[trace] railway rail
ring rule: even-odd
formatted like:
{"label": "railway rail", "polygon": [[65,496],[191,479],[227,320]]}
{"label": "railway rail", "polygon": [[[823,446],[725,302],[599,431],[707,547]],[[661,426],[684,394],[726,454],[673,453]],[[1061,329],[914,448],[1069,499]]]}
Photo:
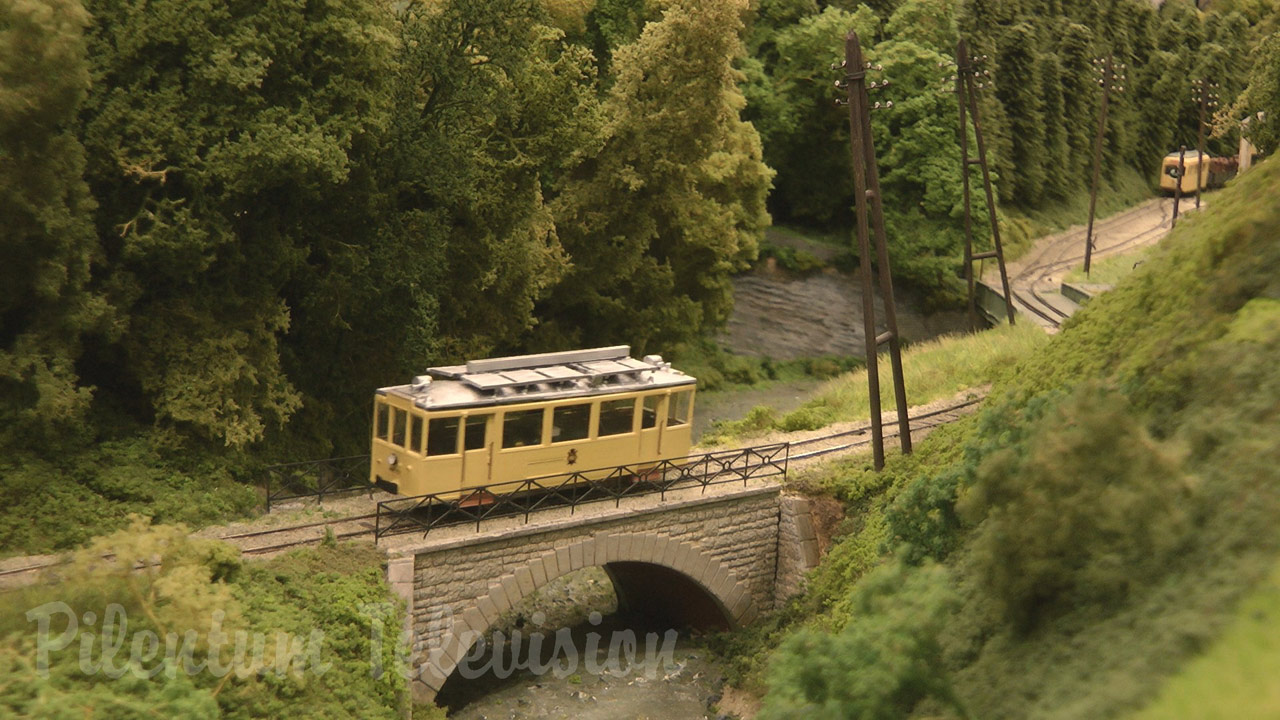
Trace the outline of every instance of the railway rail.
{"label": "railway rail", "polygon": [[[1078,249],[1085,235],[1084,229],[1064,235],[1049,252],[1052,258],[1021,269],[1010,279],[1010,292],[1017,306],[1037,317],[1054,329],[1059,328],[1070,314],[1047,300],[1036,287],[1051,275],[1079,264],[1084,260],[1084,252]],[[1171,219],[1171,207],[1167,201],[1161,200],[1158,204],[1161,216],[1156,225],[1104,246],[1099,241],[1094,258],[1119,252],[1147,243],[1153,236],[1159,236],[1169,230]],[[1111,222],[1124,222],[1129,216],[1139,214],[1136,210],[1116,218]]]}
{"label": "railway rail", "polygon": [[[262,556],[307,546],[318,545],[331,536],[335,541],[374,536],[377,513],[361,513],[299,524],[218,535],[211,538],[237,544],[245,556]],[[790,452],[788,460],[792,465],[830,455],[847,452],[870,444],[870,422],[846,430],[788,442]],[[985,396],[978,396],[913,416],[910,423],[913,431],[930,429],[953,421],[983,400]],[[68,564],[66,560],[53,559],[0,570],[0,588],[27,584],[37,578],[42,571]],[[896,430],[886,429],[886,437],[892,437]],[[110,560],[113,555],[104,555],[103,560]]]}

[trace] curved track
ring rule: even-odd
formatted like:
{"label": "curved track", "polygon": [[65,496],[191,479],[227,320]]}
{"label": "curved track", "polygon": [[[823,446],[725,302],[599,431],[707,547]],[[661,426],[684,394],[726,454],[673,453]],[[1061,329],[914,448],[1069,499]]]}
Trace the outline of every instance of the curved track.
{"label": "curved track", "polygon": [[[1044,282],[1051,276],[1083,262],[1085,229],[1079,228],[1065,232],[1051,238],[1025,266],[1014,269],[1010,278],[1010,291],[1016,307],[1038,319],[1042,325],[1056,330],[1070,314],[1046,299],[1042,293]],[[1165,197],[1109,217],[1095,226],[1093,260],[1151,243],[1170,230],[1172,201]],[[1135,224],[1140,226],[1135,229],[1126,229]]]}

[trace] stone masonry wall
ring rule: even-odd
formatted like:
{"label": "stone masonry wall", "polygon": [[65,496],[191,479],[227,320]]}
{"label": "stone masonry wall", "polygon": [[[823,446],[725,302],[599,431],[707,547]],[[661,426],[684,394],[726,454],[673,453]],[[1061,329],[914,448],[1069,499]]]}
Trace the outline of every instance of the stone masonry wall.
{"label": "stone masonry wall", "polygon": [[803,588],[806,573],[819,563],[819,546],[812,522],[809,500],[794,496],[782,496],[780,500],[777,571],[775,586],[775,607],[779,606],[789,598],[799,593]]}
{"label": "stone masonry wall", "polygon": [[[388,576],[398,593],[410,600],[413,652],[421,674],[414,693],[420,700],[432,698],[469,644],[461,629],[475,635],[484,632],[499,613],[550,580],[579,568],[620,560],[650,562],[672,568],[687,575],[707,589],[736,624],[744,624],[775,606],[775,599],[793,591],[807,566],[808,554],[802,549],[806,537],[812,537],[805,502],[785,498],[780,512],[780,489],[776,486],[746,490],[587,517],[569,518],[539,526],[524,526],[511,531],[400,550],[389,562]],[[780,593],[775,582],[781,570],[787,579],[787,593]],[[787,540],[780,541],[779,531],[787,533]],[[780,565],[779,546],[785,561]]]}

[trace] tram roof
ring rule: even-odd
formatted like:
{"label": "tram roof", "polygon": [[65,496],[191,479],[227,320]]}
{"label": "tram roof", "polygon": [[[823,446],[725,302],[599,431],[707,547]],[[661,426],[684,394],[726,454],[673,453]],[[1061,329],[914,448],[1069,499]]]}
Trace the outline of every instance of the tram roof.
{"label": "tram roof", "polygon": [[677,370],[657,355],[649,355],[641,359],[630,358],[630,346],[622,345],[593,349],[474,360],[462,365],[432,367],[408,384],[380,388],[377,393],[405,398],[424,410],[438,410],[493,405],[512,405],[530,402],[621,393],[696,384],[696,378]]}

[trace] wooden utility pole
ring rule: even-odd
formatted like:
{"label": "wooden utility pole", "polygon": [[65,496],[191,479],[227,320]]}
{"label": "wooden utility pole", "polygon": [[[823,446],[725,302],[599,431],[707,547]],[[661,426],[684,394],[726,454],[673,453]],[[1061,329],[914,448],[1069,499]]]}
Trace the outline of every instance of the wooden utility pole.
{"label": "wooden utility pole", "polygon": [[1097,131],[1094,146],[1093,167],[1087,228],[1084,267],[1087,276],[1090,271],[1093,245],[1093,229],[1100,178],[1102,147],[1105,138],[1106,124],[1110,96],[1113,88],[1118,92],[1123,92],[1123,87],[1115,84],[1124,81],[1123,71],[1125,67],[1122,63],[1118,67],[1114,64],[1112,55],[1108,55],[1105,59],[1095,59],[1094,64],[1099,68],[1100,76],[1098,82],[1102,88],[1102,93]]}
{"label": "wooden utility pole", "polygon": [[[895,392],[901,449],[909,454],[912,448],[900,342],[885,233],[877,163],[871,130],[870,113],[871,109],[892,108],[892,103],[870,105],[868,91],[888,87],[889,81],[867,84],[866,73],[872,67],[864,62],[858,36],[851,30],[845,40],[844,79],[836,85],[846,89],[851,139],[851,156],[854,185],[864,322],[864,328],[874,462],[877,471],[884,467],[884,453],[878,366],[878,348],[888,343]],[[874,290],[877,278],[884,304],[886,332],[878,334],[874,304]],[[872,269],[873,238],[878,272]]]}
{"label": "wooden utility pole", "polygon": [[1202,186],[1205,182],[1206,164],[1206,146],[1207,114],[1209,109],[1217,107],[1219,95],[1210,91],[1218,89],[1218,85],[1201,78],[1194,83],[1197,87],[1198,110],[1199,114],[1197,147],[1199,158],[1196,192],[1196,209],[1200,209]]}
{"label": "wooden utility pole", "polygon": [[1181,145],[1179,151],[1179,159],[1175,187],[1173,208],[1171,222],[1171,230],[1175,227],[1179,214],[1179,209],[1182,192],[1183,179],[1185,176],[1185,159],[1186,145]]}
{"label": "wooden utility pole", "polygon": [[[979,69],[978,63],[982,58],[971,59],[968,54],[967,43],[962,39],[957,43],[956,58],[957,73],[953,78],[959,106],[959,130],[962,162],[965,244],[964,262],[968,293],[968,316],[971,329],[977,329],[976,296],[976,285],[972,262],[994,257],[998,263],[1009,325],[1015,324],[1015,314],[996,213],[994,195],[982,132],[976,92],[986,85],[976,79],[980,76],[990,78],[990,72]],[[990,228],[994,250],[974,254],[973,247],[972,218],[969,168],[974,164],[979,165],[981,169]],[[966,110],[972,121],[979,156],[971,158],[968,153],[968,132]]]}

